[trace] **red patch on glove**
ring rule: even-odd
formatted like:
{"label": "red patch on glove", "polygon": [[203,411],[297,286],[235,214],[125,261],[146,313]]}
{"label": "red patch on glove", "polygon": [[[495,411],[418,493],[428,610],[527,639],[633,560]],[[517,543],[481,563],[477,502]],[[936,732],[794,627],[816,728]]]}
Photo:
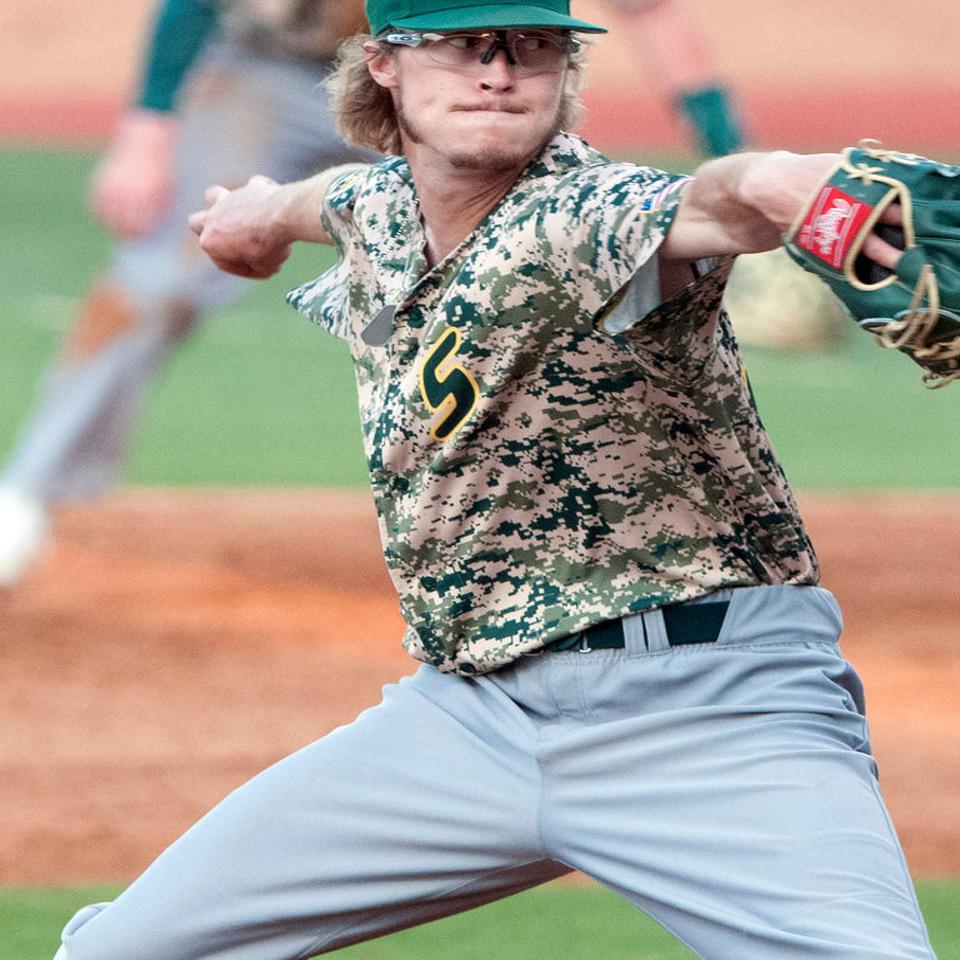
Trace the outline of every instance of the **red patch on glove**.
{"label": "red patch on glove", "polygon": [[797,244],[835,269],[841,269],[851,244],[858,235],[863,224],[873,208],[830,184],[826,184],[809,210],[797,234]]}

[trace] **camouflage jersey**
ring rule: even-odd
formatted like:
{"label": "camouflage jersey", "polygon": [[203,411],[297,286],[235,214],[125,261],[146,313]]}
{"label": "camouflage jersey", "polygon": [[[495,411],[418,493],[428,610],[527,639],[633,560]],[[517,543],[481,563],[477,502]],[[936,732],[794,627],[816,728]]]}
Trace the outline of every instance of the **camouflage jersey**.
{"label": "camouflage jersey", "polygon": [[684,179],[636,165],[612,162],[574,136],[561,132],[519,177],[509,192],[454,252],[430,270],[410,167],[400,157],[347,171],[332,184],[322,216],[342,255],[337,266],[289,295],[290,303],[350,345],[355,365],[366,453],[387,563],[409,628],[403,643],[414,657],[462,675],[489,671],[596,622],[702,595],[722,587],[817,582],[816,561],[790,491],[759,419],[720,300],[731,262],[720,263],[666,302],[660,302],[657,250],[671,223]]}

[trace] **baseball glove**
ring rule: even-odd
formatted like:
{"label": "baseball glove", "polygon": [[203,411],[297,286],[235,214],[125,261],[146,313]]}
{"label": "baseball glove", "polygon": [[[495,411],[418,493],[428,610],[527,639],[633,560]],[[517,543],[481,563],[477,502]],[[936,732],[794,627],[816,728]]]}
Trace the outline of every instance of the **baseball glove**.
{"label": "baseball glove", "polygon": [[[929,387],[939,387],[960,378],[960,167],[939,163],[919,156],[881,149],[872,141],[863,141],[859,147],[845,149],[841,161],[803,209],[783,241],[787,252],[805,269],[816,274],[828,284],[850,314],[885,347],[901,350],[927,371],[922,379]],[[904,251],[891,272],[863,256],[862,247],[871,230]],[[894,202],[902,207],[902,228],[878,223],[885,209]]]}

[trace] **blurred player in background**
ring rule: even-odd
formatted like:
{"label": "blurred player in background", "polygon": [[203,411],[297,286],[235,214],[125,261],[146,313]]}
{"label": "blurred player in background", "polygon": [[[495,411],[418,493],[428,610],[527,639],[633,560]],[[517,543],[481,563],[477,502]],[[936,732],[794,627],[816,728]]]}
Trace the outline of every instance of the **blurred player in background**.
{"label": "blurred player in background", "polygon": [[238,298],[246,282],[218,271],[201,252],[186,224],[187,214],[202,204],[204,188],[212,182],[239,184],[258,171],[285,181],[346,160],[370,159],[371,155],[347,148],[335,129],[321,84],[341,39],[355,32],[365,22],[360,0],[162,0],[155,16],[137,100],[126,112],[93,178],[89,200],[94,213],[119,240],[110,270],[89,289],[0,478],[0,586],[13,585],[40,553],[49,536],[49,513],[52,505],[105,492],[118,478],[146,389],[205,311]]}
{"label": "blurred player in background", "polygon": [[744,147],[743,125],[735,110],[712,53],[712,46],[705,33],[680,0],[608,0],[623,26],[623,34],[630,39],[651,82],[660,90],[672,109],[680,113],[693,130],[699,151],[706,156],[723,156]]}
{"label": "blurred player in background", "polygon": [[[668,103],[688,123],[700,154],[719,157],[745,148],[750,136],[713,53],[713,43],[682,0],[608,0],[643,65],[644,73]],[[849,324],[840,304],[825,285],[795,265],[782,249],[739,257],[726,290],[725,302],[741,344],[795,351],[813,351],[831,348],[844,339]]]}

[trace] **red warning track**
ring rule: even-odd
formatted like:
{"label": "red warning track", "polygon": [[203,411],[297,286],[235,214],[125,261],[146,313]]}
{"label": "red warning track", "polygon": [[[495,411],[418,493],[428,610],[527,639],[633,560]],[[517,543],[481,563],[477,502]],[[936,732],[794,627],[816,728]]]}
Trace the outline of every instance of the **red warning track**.
{"label": "red warning track", "polygon": [[[960,89],[934,91],[917,88],[884,93],[882,99],[869,89],[848,90],[840,101],[825,91],[768,88],[744,91],[740,97],[752,141],[759,146],[794,148],[836,147],[870,137],[904,149],[929,151],[951,158],[960,152],[960,111],[956,110]],[[8,145],[97,147],[109,135],[121,108],[120,99],[101,97],[0,97],[0,140]],[[688,140],[680,122],[662,101],[651,95],[600,88],[586,95],[589,112],[581,133],[601,148],[621,151],[635,149],[662,151],[684,150]]]}

